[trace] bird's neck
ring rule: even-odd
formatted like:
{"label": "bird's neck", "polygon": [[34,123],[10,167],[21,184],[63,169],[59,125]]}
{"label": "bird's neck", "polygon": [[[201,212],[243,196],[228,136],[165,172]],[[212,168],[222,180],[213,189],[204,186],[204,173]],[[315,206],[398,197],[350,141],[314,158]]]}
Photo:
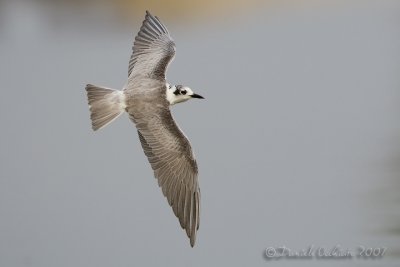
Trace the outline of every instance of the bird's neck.
{"label": "bird's neck", "polygon": [[178,102],[176,102],[177,98],[175,94],[174,93],[176,89],[175,85],[171,85],[167,83],[166,86],[166,98],[170,105],[173,105]]}

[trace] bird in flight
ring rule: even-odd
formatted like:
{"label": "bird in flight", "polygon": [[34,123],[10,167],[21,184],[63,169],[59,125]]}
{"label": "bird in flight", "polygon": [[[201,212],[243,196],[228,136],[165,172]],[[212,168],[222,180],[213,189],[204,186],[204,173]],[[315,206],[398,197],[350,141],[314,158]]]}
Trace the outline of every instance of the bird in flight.
{"label": "bird in flight", "polygon": [[119,90],[88,84],[86,88],[93,130],[95,131],[105,126],[121,115],[124,111],[128,113],[130,120],[135,124],[143,150],[152,168],[164,195],[190,240],[190,246],[194,246],[199,225],[200,199],[200,190],[198,182],[198,167],[190,143],[173,118],[169,106],[194,98],[203,99],[200,95],[194,93],[191,88],[181,85],[170,85],[166,80],[166,69],[175,56],[176,49],[175,44],[167,29],[157,17],[146,11],[146,15],[139,32],[135,38],[129,63],[128,74],[128,79],[123,89]]}

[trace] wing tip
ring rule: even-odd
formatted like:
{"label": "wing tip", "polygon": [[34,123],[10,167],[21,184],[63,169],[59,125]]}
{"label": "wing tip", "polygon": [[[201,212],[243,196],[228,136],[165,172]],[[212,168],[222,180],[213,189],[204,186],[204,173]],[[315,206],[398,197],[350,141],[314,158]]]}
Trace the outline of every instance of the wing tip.
{"label": "wing tip", "polygon": [[193,249],[194,246],[196,241],[197,229],[194,229],[194,231],[189,233],[191,234],[189,235],[188,236],[190,240],[190,244]]}
{"label": "wing tip", "polygon": [[195,238],[192,239],[191,237],[190,242],[190,246],[193,248],[195,244]]}
{"label": "wing tip", "polygon": [[145,19],[148,19],[150,17],[151,18],[155,17],[147,10],[146,9]]}

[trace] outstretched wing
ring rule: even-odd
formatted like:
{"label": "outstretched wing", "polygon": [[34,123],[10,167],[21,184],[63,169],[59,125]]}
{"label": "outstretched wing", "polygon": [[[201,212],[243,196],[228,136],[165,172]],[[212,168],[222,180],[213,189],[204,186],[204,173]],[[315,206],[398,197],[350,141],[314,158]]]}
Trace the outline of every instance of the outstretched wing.
{"label": "outstretched wing", "polygon": [[190,243],[193,248],[199,226],[200,192],[198,182],[198,167],[188,140],[176,124],[168,108],[163,108],[157,112],[149,115],[141,114],[134,116],[130,114],[131,119],[135,122],[144,152],[148,159],[164,195],[167,199],[175,214],[178,217],[181,227],[186,230],[187,235],[190,239]]}
{"label": "outstretched wing", "polygon": [[146,15],[140,30],[135,39],[129,64],[128,72],[128,76],[135,75],[142,75],[157,79],[165,79],[165,75],[167,67],[174,57],[175,53],[175,44],[169,34],[168,30],[160,21],[157,17],[153,16],[146,10]]}

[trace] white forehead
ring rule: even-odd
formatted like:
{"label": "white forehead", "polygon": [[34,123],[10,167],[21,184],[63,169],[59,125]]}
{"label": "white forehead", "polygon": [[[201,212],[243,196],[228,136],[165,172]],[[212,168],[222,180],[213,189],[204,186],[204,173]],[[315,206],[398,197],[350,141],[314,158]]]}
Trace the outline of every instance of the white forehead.
{"label": "white forehead", "polygon": [[192,93],[193,92],[192,89],[186,86],[184,86],[180,89],[182,90],[180,91],[185,90],[188,92]]}

